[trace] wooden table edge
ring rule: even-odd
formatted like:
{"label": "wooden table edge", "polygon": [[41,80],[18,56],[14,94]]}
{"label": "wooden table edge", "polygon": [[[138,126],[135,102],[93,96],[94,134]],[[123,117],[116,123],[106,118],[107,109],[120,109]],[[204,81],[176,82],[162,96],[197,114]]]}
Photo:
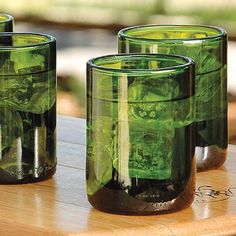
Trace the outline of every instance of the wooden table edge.
{"label": "wooden table edge", "polygon": [[232,215],[226,216],[221,216],[213,218],[198,220],[200,221],[191,221],[187,222],[175,223],[164,224],[162,223],[150,226],[131,227],[119,229],[115,229],[105,230],[82,232],[72,232],[67,235],[72,235],[91,236],[89,235],[98,236],[111,236],[109,235],[116,236],[143,236],[141,235],[148,236],[189,236],[212,235],[223,236],[236,235],[236,216]]}

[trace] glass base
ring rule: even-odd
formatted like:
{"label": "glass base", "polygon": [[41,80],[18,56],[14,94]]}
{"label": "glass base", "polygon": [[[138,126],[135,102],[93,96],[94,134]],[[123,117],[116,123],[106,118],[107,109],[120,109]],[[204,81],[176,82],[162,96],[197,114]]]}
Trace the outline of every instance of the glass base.
{"label": "glass base", "polygon": [[1,179],[1,175],[0,178],[0,184],[22,184],[33,183],[41,181],[48,179],[54,175],[56,171],[56,166],[51,169],[45,174],[38,177],[31,177],[33,176],[23,178],[21,179]]}
{"label": "glass base", "polygon": [[[180,194],[175,198],[166,202],[162,201],[145,201],[131,196],[124,190],[111,189],[104,187],[100,189],[93,195],[88,195],[88,200],[94,208],[103,212],[116,214],[129,215],[152,215],[168,213],[178,211],[186,208],[190,206],[194,200],[195,188],[195,162],[192,169],[193,171],[191,175],[187,184],[181,194]],[[148,192],[145,193],[148,194]]]}
{"label": "glass base", "polygon": [[222,149],[215,145],[211,145],[213,146],[200,147],[196,147],[195,154],[196,155],[197,169],[198,172],[203,171],[205,171],[218,168],[219,167],[225,162],[227,153],[227,149]]}

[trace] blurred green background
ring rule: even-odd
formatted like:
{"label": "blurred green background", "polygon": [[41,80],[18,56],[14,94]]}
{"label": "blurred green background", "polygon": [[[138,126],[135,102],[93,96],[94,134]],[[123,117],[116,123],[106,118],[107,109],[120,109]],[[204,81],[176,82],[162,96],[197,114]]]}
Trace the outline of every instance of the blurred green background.
{"label": "blurred green background", "polygon": [[128,26],[142,24],[205,24],[219,26],[225,28],[228,32],[230,41],[228,62],[229,80],[228,86],[229,96],[229,114],[230,136],[233,141],[236,136],[236,81],[234,77],[236,70],[234,63],[236,59],[236,23],[236,0],[135,0],[39,0],[8,0],[0,3],[0,11],[11,14],[15,17],[15,31],[37,32],[46,33],[53,35],[57,38],[58,52],[58,113],[60,114],[85,118],[85,95],[86,61],[90,58],[106,54],[116,53],[117,49],[117,44],[116,35],[119,29]]}

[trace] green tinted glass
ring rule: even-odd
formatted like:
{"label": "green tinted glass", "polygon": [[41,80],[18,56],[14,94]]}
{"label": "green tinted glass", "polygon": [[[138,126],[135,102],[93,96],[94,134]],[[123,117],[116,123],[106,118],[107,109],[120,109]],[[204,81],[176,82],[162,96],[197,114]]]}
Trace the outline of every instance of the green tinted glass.
{"label": "green tinted glass", "polygon": [[204,170],[220,166],[224,162],[226,155],[226,151],[228,139],[227,134],[227,35],[224,30],[216,27],[212,27],[195,25],[147,25],[143,26],[132,27],[121,30],[118,35],[119,48],[119,52],[126,53],[161,53],[181,55],[187,56],[193,59],[196,63],[196,92],[195,96],[196,118],[196,151],[198,170]]}
{"label": "green tinted glass", "polygon": [[12,16],[6,14],[0,13],[0,32],[11,32],[13,31],[14,19]]}
{"label": "green tinted glass", "polygon": [[[87,87],[87,191],[90,203],[97,208],[104,211],[140,214],[149,214],[156,211],[164,211],[173,210],[177,207],[173,200],[182,198],[181,193],[189,193],[184,206],[188,205],[192,200],[194,173],[194,141],[192,136],[194,119],[193,106],[194,84],[194,64],[191,59],[177,56],[145,54],[124,54],[107,56],[93,59],[88,62]],[[167,190],[170,186],[174,186],[172,190]],[[103,204],[104,200],[107,204]]]}
{"label": "green tinted glass", "polygon": [[0,79],[1,83],[0,90],[0,123],[1,135],[0,182],[5,183],[10,183],[31,182],[47,178],[55,172],[56,160],[56,87],[56,43],[54,38],[50,36],[37,34],[17,33],[5,33],[0,35]]}

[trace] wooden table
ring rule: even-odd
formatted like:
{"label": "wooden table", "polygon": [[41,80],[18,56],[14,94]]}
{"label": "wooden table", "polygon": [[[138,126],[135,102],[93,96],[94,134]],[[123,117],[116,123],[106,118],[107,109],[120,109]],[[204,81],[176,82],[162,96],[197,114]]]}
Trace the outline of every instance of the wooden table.
{"label": "wooden table", "polygon": [[73,118],[59,117],[58,122],[58,167],[57,172],[53,178],[49,180],[33,184],[17,185],[0,185],[0,235],[79,235],[104,236],[108,235],[131,236],[136,235],[154,236],[163,235],[167,236],[178,235],[236,235],[236,146],[229,145],[228,158],[224,166],[217,170],[197,174],[197,187],[195,200],[191,207],[180,212],[163,215],[149,216],[128,216],[114,215],[100,212],[92,208],[87,201],[85,191],[85,120]]}

